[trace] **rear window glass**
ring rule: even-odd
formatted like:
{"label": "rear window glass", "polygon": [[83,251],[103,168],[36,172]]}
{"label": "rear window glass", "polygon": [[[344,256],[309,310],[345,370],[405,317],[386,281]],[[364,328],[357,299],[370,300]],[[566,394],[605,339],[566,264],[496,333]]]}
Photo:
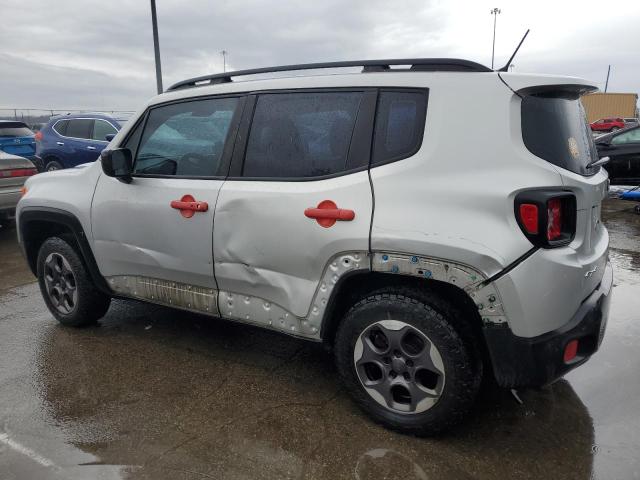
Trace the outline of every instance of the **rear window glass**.
{"label": "rear window glass", "polygon": [[427,92],[389,91],[382,91],[379,97],[374,138],[373,163],[375,165],[405,158],[415,153],[420,146],[423,135],[425,122],[427,98]]}
{"label": "rear window glass", "polygon": [[0,123],[0,137],[21,137],[34,135],[34,133],[24,124],[20,122],[6,122]]}
{"label": "rear window glass", "polygon": [[589,163],[598,160],[597,154],[591,133],[582,104],[579,99],[545,95],[528,95],[523,97],[521,109],[522,115],[522,134],[525,145],[531,153],[557,166],[585,176],[597,173],[598,168],[590,169],[585,168]]}

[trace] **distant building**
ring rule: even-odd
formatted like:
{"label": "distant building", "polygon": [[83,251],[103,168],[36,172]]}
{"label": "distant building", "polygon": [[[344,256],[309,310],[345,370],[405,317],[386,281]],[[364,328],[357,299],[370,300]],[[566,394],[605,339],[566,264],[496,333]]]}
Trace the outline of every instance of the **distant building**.
{"label": "distant building", "polygon": [[595,93],[582,96],[582,102],[586,111],[588,122],[592,123],[598,119],[610,117],[617,117],[628,118],[633,117],[637,118],[637,105],[638,95],[634,93]]}

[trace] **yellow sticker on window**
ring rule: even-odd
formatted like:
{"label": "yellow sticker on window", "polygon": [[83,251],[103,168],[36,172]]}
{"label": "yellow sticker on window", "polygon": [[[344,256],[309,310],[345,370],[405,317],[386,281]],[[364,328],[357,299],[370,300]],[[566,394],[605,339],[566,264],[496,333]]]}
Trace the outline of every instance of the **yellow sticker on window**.
{"label": "yellow sticker on window", "polygon": [[573,137],[569,137],[568,140],[568,146],[569,152],[574,159],[578,158],[580,154],[578,144],[575,138]]}

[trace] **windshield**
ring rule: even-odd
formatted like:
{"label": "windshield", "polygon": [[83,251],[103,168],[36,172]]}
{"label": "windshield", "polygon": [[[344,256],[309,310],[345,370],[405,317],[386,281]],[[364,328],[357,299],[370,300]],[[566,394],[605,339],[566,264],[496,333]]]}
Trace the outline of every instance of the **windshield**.
{"label": "windshield", "polygon": [[0,124],[0,137],[18,137],[31,136],[35,134],[24,124],[20,122],[4,122]]}
{"label": "windshield", "polygon": [[522,134],[525,145],[531,153],[557,166],[585,176],[597,173],[598,169],[587,169],[587,164],[598,160],[597,153],[582,104],[578,98],[544,94],[525,95],[522,100]]}

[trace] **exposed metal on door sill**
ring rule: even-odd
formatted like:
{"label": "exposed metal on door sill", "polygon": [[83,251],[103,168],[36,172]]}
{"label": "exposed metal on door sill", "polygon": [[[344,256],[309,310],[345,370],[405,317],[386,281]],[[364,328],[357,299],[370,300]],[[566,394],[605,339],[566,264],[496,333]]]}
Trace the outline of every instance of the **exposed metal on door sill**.
{"label": "exposed metal on door sill", "polygon": [[219,315],[217,303],[217,291],[211,288],[158,279],[139,276],[129,276],[123,275],[107,277],[108,284],[114,292],[129,297],[178,308],[211,315]]}

